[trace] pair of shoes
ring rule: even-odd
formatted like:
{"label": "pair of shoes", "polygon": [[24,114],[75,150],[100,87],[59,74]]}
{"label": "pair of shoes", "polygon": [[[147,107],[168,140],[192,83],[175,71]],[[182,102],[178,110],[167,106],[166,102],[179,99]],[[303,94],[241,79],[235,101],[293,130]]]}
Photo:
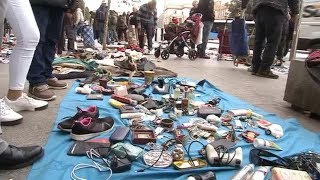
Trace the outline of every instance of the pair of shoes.
{"label": "pair of shoes", "polygon": [[50,101],[55,99],[56,97],[55,93],[49,89],[65,89],[69,86],[68,85],[66,82],[60,81],[57,78],[53,77],[55,78],[50,78],[47,80],[47,84],[45,84],[34,86],[30,85],[29,90],[29,95],[34,98],[39,100]]}
{"label": "pair of shoes", "polygon": [[260,77],[268,78],[273,79],[277,79],[280,77],[278,75],[274,74],[273,73],[271,70],[267,71],[262,71],[260,70],[256,75]]}
{"label": "pair of shoes", "polygon": [[82,109],[78,107],[77,108],[77,113],[72,117],[67,117],[62,119],[62,122],[59,123],[57,127],[61,130],[67,132],[71,132],[72,127],[77,120],[82,119],[87,117],[98,118],[99,116],[99,109],[95,106],[90,106],[90,107],[86,109]]}
{"label": "pair of shoes", "polygon": [[28,97],[24,92],[21,97],[14,101],[9,100],[6,96],[4,98],[0,100],[0,121],[2,125],[6,126],[10,126],[19,124],[22,122],[23,116],[17,113],[17,112],[24,111],[37,111],[46,109],[48,106],[48,102],[32,99],[34,98]]}
{"label": "pair of shoes", "polygon": [[60,81],[55,77],[54,78],[50,78],[47,80],[47,84],[49,87],[49,89],[58,89],[58,90],[62,89],[66,89],[68,86],[68,84],[66,82]]}
{"label": "pair of shoes", "polygon": [[3,170],[10,170],[17,169],[29,166],[31,165],[38,160],[44,155],[44,150],[39,146],[19,147],[14,147],[16,146],[9,145],[5,150],[5,151],[0,154],[0,169]]}
{"label": "pair of shoes", "polygon": [[84,141],[100,135],[111,130],[112,129],[114,125],[114,121],[111,117],[99,118],[99,111],[97,107],[93,106],[85,110],[78,108],[78,111],[75,116],[69,118],[58,124],[58,128],[66,132],[70,132],[70,134],[71,138],[77,141]]}
{"label": "pair of shoes", "polygon": [[211,57],[205,54],[201,55],[199,55],[199,58],[206,59],[211,59]]}

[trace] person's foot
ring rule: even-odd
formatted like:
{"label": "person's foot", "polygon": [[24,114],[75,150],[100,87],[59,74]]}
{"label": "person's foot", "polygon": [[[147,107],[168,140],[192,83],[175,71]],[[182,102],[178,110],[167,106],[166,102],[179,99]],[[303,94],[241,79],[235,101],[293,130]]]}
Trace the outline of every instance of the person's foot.
{"label": "person's foot", "polygon": [[199,55],[199,58],[206,59],[210,59],[211,57],[205,54],[203,55]]}
{"label": "person's foot", "polygon": [[88,117],[97,118],[99,117],[99,110],[96,106],[92,106],[87,109],[80,109],[78,106],[77,109],[78,112],[72,117],[64,118],[64,121],[60,122],[57,127],[61,130],[67,132],[71,132],[72,126],[74,125],[75,121]]}
{"label": "person's foot", "polygon": [[113,128],[114,124],[114,120],[111,118],[102,118],[100,119],[88,117],[81,120],[75,122],[73,126],[70,134],[72,139],[78,141],[84,141],[100,135],[111,130]]}
{"label": "person's foot", "polygon": [[33,97],[34,98],[39,100],[50,101],[55,99],[56,97],[55,93],[50,90],[48,85],[46,84],[42,85],[36,86],[30,86],[29,89],[29,96]]}
{"label": "person's foot", "polygon": [[21,97],[14,101],[9,100],[7,97],[4,97],[4,99],[7,105],[11,108],[16,112],[25,111],[25,110],[32,111],[37,111],[46,109],[48,106],[48,102],[39,100],[36,100],[30,97],[28,97],[24,92]]}
{"label": "person's foot", "polygon": [[55,77],[53,78],[49,78],[47,81],[47,83],[49,87],[49,89],[65,89],[69,86],[68,85],[66,82],[60,81],[56,78]]}
{"label": "person's foot", "polygon": [[10,170],[17,169],[29,166],[31,165],[39,159],[44,155],[44,150],[39,146],[21,147],[17,147],[10,145],[9,145],[5,151],[1,154],[0,155],[0,169],[3,170]]}
{"label": "person's foot", "polygon": [[272,71],[259,71],[256,75],[260,77],[270,78],[271,79],[278,79],[279,77],[279,76],[275,74],[274,75]]}
{"label": "person's foot", "polygon": [[22,122],[23,116],[13,111],[6,103],[4,99],[5,98],[1,99],[0,100],[0,119],[1,125],[6,126],[10,126],[20,124]]}

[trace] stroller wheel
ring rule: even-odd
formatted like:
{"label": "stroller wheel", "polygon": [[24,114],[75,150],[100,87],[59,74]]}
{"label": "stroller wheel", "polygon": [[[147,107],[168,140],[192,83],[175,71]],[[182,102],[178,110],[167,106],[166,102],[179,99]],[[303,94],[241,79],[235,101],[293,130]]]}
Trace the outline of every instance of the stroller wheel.
{"label": "stroller wheel", "polygon": [[198,57],[198,54],[196,50],[190,50],[188,54],[188,58],[193,61]]}
{"label": "stroller wheel", "polygon": [[167,51],[166,49],[161,52],[161,57],[163,60],[167,60],[168,59],[170,55],[168,49]]}
{"label": "stroller wheel", "polygon": [[158,58],[160,57],[160,47],[158,48],[156,48],[154,55],[157,59]]}
{"label": "stroller wheel", "polygon": [[184,51],[183,49],[179,49],[181,50],[177,49],[176,53],[175,53],[178,58],[179,56],[179,58],[183,56],[185,52]]}

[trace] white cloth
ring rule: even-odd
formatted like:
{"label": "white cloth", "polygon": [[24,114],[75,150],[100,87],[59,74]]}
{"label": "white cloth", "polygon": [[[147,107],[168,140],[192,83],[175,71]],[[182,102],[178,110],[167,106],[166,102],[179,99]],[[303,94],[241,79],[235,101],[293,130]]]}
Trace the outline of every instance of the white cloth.
{"label": "white cloth", "polygon": [[23,90],[25,83],[27,74],[31,63],[33,58],[34,52],[39,41],[40,35],[29,0],[8,0],[8,7],[6,17],[17,39],[17,43],[12,52],[10,57],[9,74],[9,89],[14,90]]}
{"label": "white cloth", "polygon": [[82,10],[79,8],[77,8],[76,13],[76,20],[75,25],[77,25],[81,22],[84,22],[84,16]]}
{"label": "white cloth", "polygon": [[195,45],[199,45],[202,44],[203,34],[203,29],[204,25],[202,22],[198,25],[200,26],[199,29],[198,35]]}

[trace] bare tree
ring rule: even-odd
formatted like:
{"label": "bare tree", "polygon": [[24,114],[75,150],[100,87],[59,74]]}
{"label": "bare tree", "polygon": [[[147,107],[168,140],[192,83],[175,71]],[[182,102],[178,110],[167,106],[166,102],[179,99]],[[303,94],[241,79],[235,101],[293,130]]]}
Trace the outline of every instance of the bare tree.
{"label": "bare tree", "polygon": [[108,0],[108,2],[106,16],[104,24],[104,32],[102,38],[103,36],[102,42],[103,50],[106,50],[106,41],[108,32],[108,28],[109,14],[111,2],[111,0]]}

